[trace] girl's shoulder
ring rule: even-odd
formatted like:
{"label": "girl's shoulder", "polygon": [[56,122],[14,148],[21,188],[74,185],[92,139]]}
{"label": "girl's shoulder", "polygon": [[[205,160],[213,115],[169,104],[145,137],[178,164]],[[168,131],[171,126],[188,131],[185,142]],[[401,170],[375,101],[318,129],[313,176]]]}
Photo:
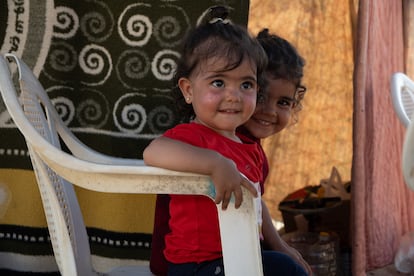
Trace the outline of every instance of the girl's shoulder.
{"label": "girl's shoulder", "polygon": [[179,124],[172,128],[168,130],[164,133],[164,135],[168,135],[171,133],[184,133],[188,132],[193,133],[208,133],[213,131],[203,125],[196,123],[192,122],[190,123],[183,123]]}
{"label": "girl's shoulder", "polygon": [[256,143],[260,145],[261,144],[260,139],[257,138],[252,135],[244,126],[241,126],[237,128],[237,135],[243,142],[244,143]]}
{"label": "girl's shoulder", "polygon": [[261,143],[260,145],[260,139],[258,139],[250,135],[246,135],[238,132],[237,135],[241,140],[244,144],[258,144],[260,147]]}
{"label": "girl's shoulder", "polygon": [[212,130],[200,124],[191,122],[193,123],[183,123],[176,126],[166,131],[163,136],[174,139],[179,140],[195,145],[199,146],[203,146],[208,142],[211,137],[215,137],[217,134]]}

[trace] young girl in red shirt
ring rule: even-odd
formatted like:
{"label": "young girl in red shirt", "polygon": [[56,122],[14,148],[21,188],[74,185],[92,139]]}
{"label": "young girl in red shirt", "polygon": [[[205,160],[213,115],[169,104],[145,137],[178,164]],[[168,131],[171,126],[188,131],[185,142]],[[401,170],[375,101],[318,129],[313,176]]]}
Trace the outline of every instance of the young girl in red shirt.
{"label": "young girl in red shirt", "polygon": [[[263,138],[255,133],[250,133],[249,137],[235,130],[243,124],[249,129],[248,118],[256,119],[254,123],[264,126],[275,125],[278,121],[272,122],[263,117],[255,117],[257,93],[265,64],[265,55],[259,44],[243,28],[228,22],[225,9],[212,10],[207,22],[194,29],[187,38],[177,70],[176,76],[179,99],[184,111],[185,118],[191,120],[191,123],[179,125],[152,142],[144,152],[144,159],[147,164],[175,170],[186,171],[210,175],[215,185],[216,193],[215,203],[222,203],[222,208],[226,208],[233,194],[237,208],[241,203],[241,185],[245,186],[255,195],[259,189],[251,183],[264,181],[264,168],[267,163],[262,149],[259,143],[251,138]],[[216,207],[213,201],[203,196],[170,195],[169,212],[169,232],[165,237],[165,247],[164,254],[169,263],[168,275],[223,275],[222,255]],[[306,275],[305,271],[293,259],[303,266],[309,271],[307,265],[296,251],[285,244],[277,234],[277,238],[270,238],[269,248],[276,247],[287,255],[274,251],[263,251],[264,275]],[[268,229],[270,216],[264,204],[263,234],[272,237],[275,233]],[[283,99],[284,108],[293,107],[296,103],[296,85],[293,92]],[[275,100],[263,95],[260,99],[266,102]],[[188,145],[183,152],[181,145],[183,141]]]}

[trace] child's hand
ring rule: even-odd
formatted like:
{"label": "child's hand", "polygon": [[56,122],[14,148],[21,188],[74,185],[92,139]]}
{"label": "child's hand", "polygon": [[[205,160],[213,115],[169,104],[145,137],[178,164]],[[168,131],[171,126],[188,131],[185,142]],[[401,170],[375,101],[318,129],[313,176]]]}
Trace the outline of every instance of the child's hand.
{"label": "child's hand", "polygon": [[281,246],[272,249],[286,254],[296,261],[299,265],[301,265],[308,275],[313,275],[312,269],[311,268],[309,264],[304,259],[299,251],[293,247],[289,245],[284,241],[280,238],[281,244]]}
{"label": "child's hand", "polygon": [[216,190],[215,203],[217,204],[222,203],[222,209],[226,210],[231,200],[232,193],[234,196],[234,200],[235,208],[239,208],[243,200],[242,190],[241,186],[243,186],[249,190],[256,198],[257,194],[257,191],[255,187],[248,179],[241,175],[236,166],[234,162],[230,159],[224,157],[218,162],[216,162],[216,165],[212,171],[211,178],[214,184]]}

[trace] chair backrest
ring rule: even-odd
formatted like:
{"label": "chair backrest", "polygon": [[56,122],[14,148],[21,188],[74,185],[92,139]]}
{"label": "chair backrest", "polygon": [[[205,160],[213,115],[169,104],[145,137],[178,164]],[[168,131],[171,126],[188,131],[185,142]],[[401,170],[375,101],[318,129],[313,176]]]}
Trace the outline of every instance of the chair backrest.
{"label": "chair backrest", "polygon": [[393,105],[396,112],[400,120],[407,128],[412,117],[414,113],[414,81],[409,78],[405,73],[397,72],[392,75],[391,80],[391,92]]}
{"label": "chair backrest", "polygon": [[[83,272],[89,271],[88,275],[92,274],[91,258],[88,237],[81,212],[73,186],[50,169],[44,163],[32,149],[30,143],[27,144],[40,191],[56,261],[61,272],[65,275],[79,275]],[[21,109],[20,103],[23,107],[24,113],[39,134],[55,146],[60,148],[60,143],[54,124],[49,122],[56,120],[54,108],[37,79],[26,65],[14,56],[6,54],[0,61],[0,88],[6,105],[9,110]],[[6,58],[14,59],[18,66],[20,89],[19,103],[11,75],[10,65]],[[19,125],[20,128],[31,129],[29,125]],[[17,120],[16,125],[24,121]]]}

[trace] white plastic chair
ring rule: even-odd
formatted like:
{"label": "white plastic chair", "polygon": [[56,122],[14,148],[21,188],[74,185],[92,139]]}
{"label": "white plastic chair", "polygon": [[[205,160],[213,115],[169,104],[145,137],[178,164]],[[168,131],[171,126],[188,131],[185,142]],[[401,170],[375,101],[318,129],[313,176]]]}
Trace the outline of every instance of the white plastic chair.
{"label": "white plastic chair", "polygon": [[391,94],[394,108],[400,120],[407,129],[403,145],[402,160],[404,180],[409,187],[414,190],[414,127],[412,123],[411,124],[414,114],[414,81],[404,73],[398,72],[392,75],[391,80]]}
{"label": "white plastic chair", "polygon": [[[412,190],[414,190],[414,124],[412,123],[414,118],[414,81],[403,73],[394,73],[391,78],[391,94],[394,108],[400,120],[407,129],[404,138],[402,154],[402,170],[405,183]],[[398,249],[394,258],[394,265],[399,272],[414,274],[414,233],[406,233],[402,238]]]}
{"label": "white plastic chair", "polygon": [[[167,194],[197,194],[208,195],[212,184],[207,176],[177,172],[146,166],[143,161],[110,157],[97,152],[82,144],[63,123],[50,101],[47,94],[29,68],[14,55],[6,54],[0,58],[0,89],[5,104],[15,124],[25,137],[40,191],[56,261],[62,276],[85,275],[99,275],[92,266],[88,237],[74,189],[72,184],[94,191],[114,193]],[[223,251],[224,265],[226,276],[255,275],[263,275],[254,199],[247,191],[243,190],[244,202],[237,211],[232,204],[225,212],[218,205],[219,220]],[[123,267],[115,268],[103,275],[152,275],[147,264],[142,267]],[[19,76],[20,96],[16,93],[8,58],[16,62]],[[60,137],[71,153],[61,151]]]}
{"label": "white plastic chair", "polygon": [[[409,121],[407,129],[405,134],[403,146],[402,157],[403,174],[405,182],[410,189],[414,191],[414,122],[413,124],[414,117],[414,113],[412,109],[414,109],[414,83],[412,80],[409,84],[410,86],[408,87],[408,80],[406,80],[408,89],[410,89],[411,94],[411,104],[406,103],[407,109],[411,107],[411,110],[406,110],[406,112],[409,117]],[[404,77],[407,78],[409,77]]]}
{"label": "white plastic chair", "polygon": [[408,76],[401,72],[397,72],[392,75],[391,80],[391,93],[393,105],[396,112],[400,120],[404,125],[406,127],[408,127],[411,118],[414,113],[414,81],[409,78]]}
{"label": "white plastic chair", "polygon": [[[407,186],[412,190],[414,190],[414,122],[413,124],[414,116],[414,112],[410,118],[410,122],[406,131],[404,140],[403,144],[402,157],[402,164],[403,168],[402,168],[404,179],[406,183]],[[414,105],[414,101],[413,99],[413,103]]]}

